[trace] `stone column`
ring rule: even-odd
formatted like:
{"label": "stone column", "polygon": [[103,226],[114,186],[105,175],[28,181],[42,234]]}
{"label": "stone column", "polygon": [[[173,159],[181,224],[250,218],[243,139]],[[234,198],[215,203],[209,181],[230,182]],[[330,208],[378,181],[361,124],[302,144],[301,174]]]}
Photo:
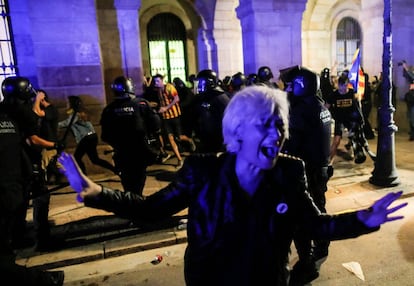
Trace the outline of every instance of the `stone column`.
{"label": "stone column", "polygon": [[198,35],[197,40],[198,38],[198,51],[199,71],[205,69],[211,69],[217,72],[218,70],[217,50],[217,46],[215,42],[212,29],[208,28],[206,29],[199,29]]}
{"label": "stone column", "polygon": [[276,78],[279,70],[293,65],[302,64],[301,45],[302,16],[306,4],[306,0],[287,1],[275,3],[275,1],[259,0],[240,0],[240,4],[236,9],[237,15],[240,20],[242,28],[244,59],[244,68],[246,73],[257,72],[259,67],[265,65],[271,68]]}
{"label": "stone column", "polygon": [[383,11],[384,7],[383,3],[379,3],[378,1],[366,1],[361,3],[361,16],[359,17],[360,21],[363,39],[362,40],[362,48],[363,66],[364,70],[368,73],[371,79],[374,75],[378,75],[382,70],[381,66],[379,63],[382,56],[382,50],[383,42],[382,44],[383,24]]}
{"label": "stone column", "polygon": [[138,94],[142,92],[143,76],[142,57],[141,50],[140,33],[138,17],[138,11],[141,6],[141,0],[116,0],[114,4],[116,9],[120,39],[119,38],[122,63],[122,67],[125,75],[132,78],[135,82]]}

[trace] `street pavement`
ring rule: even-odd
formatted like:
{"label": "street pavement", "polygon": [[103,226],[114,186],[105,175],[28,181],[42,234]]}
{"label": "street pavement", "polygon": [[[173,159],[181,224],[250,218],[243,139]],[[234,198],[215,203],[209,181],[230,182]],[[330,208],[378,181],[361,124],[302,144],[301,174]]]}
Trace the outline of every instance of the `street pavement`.
{"label": "street pavement", "polygon": [[[119,218],[108,212],[85,207],[75,199],[76,195],[66,184],[61,186],[50,186],[52,193],[49,216],[52,227],[52,235],[58,239],[63,240],[64,244],[55,250],[46,252],[37,252],[32,248],[22,249],[17,252],[17,263],[31,267],[45,269],[65,269],[65,285],[179,285],[183,285],[182,258],[186,243],[185,225],[186,209],[167,220],[154,225],[137,225],[125,219]],[[405,219],[385,225],[381,231],[357,239],[358,242],[366,242],[361,249],[355,249],[355,240],[332,242],[328,259],[323,265],[321,275],[313,285],[414,285],[414,252],[408,245],[414,245],[413,217],[411,204],[404,211]],[[395,158],[396,166],[394,175],[398,177],[399,184],[391,187],[375,186],[369,182],[375,166],[369,157],[362,165],[337,157],[334,166],[335,172],[328,185],[327,200],[327,212],[332,213],[367,207],[380,197],[390,191],[403,190],[402,200],[414,200],[414,157],[412,153],[414,142],[408,141],[408,135],[396,133],[395,138]],[[176,158],[172,158],[164,164],[148,167],[148,177],[144,195],[148,195],[167,185],[176,172],[175,166]],[[94,180],[114,188],[120,188],[119,178],[105,170],[87,163],[88,175]],[[364,282],[342,266],[338,267],[336,261],[351,262],[364,261],[363,272],[367,271],[366,275],[367,281]],[[407,284],[379,283],[371,274],[381,272],[384,276],[383,281],[392,280],[397,275],[407,277]],[[381,268],[388,263],[397,263],[404,272],[398,273],[388,273]],[[121,272],[135,282],[126,283],[124,279],[118,284],[112,279],[116,276],[121,276]],[[157,266],[149,263],[157,253],[165,258]],[[377,138],[369,141],[371,150],[376,152]],[[165,270],[156,283],[148,283],[152,276],[160,277],[159,271]],[[27,219],[30,228],[32,221],[32,208],[29,208]],[[384,248],[384,242],[395,247],[391,252]],[[293,248],[291,259],[292,264],[296,261],[297,257]],[[99,147],[102,154],[110,146],[103,145]],[[384,237],[384,231],[391,231],[394,235]],[[113,282],[105,284],[108,279]],[[135,275],[141,275],[141,280]],[[86,282],[94,280],[92,284]],[[400,243],[403,238],[405,243]]]}

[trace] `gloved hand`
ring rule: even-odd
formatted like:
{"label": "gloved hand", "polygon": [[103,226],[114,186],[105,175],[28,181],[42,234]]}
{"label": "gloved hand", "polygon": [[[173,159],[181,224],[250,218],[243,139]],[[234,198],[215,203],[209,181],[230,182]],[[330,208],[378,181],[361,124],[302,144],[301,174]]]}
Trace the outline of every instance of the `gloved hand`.
{"label": "gloved hand", "polygon": [[57,141],[56,143],[55,141],[54,148],[55,149],[56,149],[58,154],[62,153],[66,146],[65,147],[65,142],[63,141]]}

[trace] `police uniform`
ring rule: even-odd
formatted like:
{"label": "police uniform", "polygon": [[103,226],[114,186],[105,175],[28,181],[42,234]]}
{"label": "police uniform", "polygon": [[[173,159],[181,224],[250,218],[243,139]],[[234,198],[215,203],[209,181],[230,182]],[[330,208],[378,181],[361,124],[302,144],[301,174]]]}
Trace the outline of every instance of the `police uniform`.
{"label": "police uniform", "polygon": [[160,130],[160,118],[150,107],[147,100],[139,98],[132,99],[129,97],[114,98],[116,99],[104,108],[101,117],[101,139],[106,142],[114,148],[114,159],[115,165],[120,173],[121,182],[125,191],[133,192],[142,195],[146,179],[146,170],[147,166],[152,164],[156,158],[154,153],[150,150],[146,142],[147,134]]}
{"label": "police uniform", "polygon": [[11,239],[19,240],[23,238],[25,230],[25,225],[24,225],[27,206],[27,194],[24,190],[23,179],[23,173],[22,164],[23,160],[22,137],[17,122],[9,116],[8,111],[9,107],[3,104],[0,104],[0,195],[0,255],[13,255],[13,251],[10,244]]}
{"label": "police uniform", "polygon": [[223,137],[222,132],[222,121],[225,109],[231,97],[220,88],[213,88],[201,93],[197,99],[197,116],[196,135],[200,141],[199,152],[220,152],[224,151]]}
{"label": "police uniform", "polygon": [[28,193],[26,188],[28,177],[32,174],[29,161],[25,154],[23,146],[23,141],[25,138],[21,132],[20,123],[29,118],[25,117],[28,113],[15,112],[15,107],[0,103],[0,208],[0,272],[4,281],[13,281],[13,284],[33,286],[36,285],[63,285],[64,275],[63,271],[48,272],[37,269],[33,269],[22,266],[15,263],[15,254],[12,246],[16,246],[17,240],[23,240],[28,199]]}
{"label": "police uniform", "polygon": [[[288,71],[287,82],[288,97],[290,105],[289,132],[289,138],[285,143],[282,152],[301,158],[305,163],[305,168],[308,186],[308,190],[315,204],[322,213],[326,213],[326,201],[325,194],[327,190],[327,185],[330,175],[329,159],[330,153],[331,129],[332,119],[330,111],[326,108],[319,89],[318,88],[318,80],[316,74],[300,67],[294,67]],[[302,285],[311,281],[319,275],[316,267],[315,259],[328,256],[328,251],[329,241],[321,240],[313,240],[304,232],[304,228],[299,228],[294,237],[294,241],[299,257],[299,261],[295,264],[291,273],[291,278],[290,285]]]}

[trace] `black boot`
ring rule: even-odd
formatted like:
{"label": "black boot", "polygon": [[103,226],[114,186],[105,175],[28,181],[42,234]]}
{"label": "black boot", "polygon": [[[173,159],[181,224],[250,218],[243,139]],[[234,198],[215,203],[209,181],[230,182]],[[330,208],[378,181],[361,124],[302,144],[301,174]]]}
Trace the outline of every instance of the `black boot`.
{"label": "black boot", "polygon": [[307,284],[319,277],[319,272],[316,267],[314,260],[310,257],[307,259],[300,260],[295,264],[290,272],[289,286],[302,286]]}

